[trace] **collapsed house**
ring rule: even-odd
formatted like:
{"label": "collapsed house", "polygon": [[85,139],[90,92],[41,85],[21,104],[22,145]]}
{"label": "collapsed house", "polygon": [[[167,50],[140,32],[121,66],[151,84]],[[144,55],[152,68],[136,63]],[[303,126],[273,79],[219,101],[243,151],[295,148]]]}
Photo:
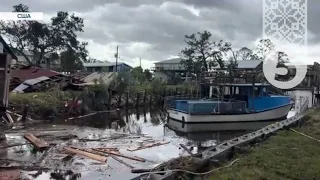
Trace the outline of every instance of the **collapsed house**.
{"label": "collapsed house", "polygon": [[104,84],[109,85],[113,81],[116,76],[116,72],[95,72],[91,73],[85,72],[78,72],[74,74],[68,75],[56,71],[45,69],[40,67],[28,66],[16,66],[12,71],[11,76],[10,91],[17,93],[34,92],[44,92],[54,88],[58,88],[62,90],[80,90],[84,87],[93,85],[102,81]]}
{"label": "collapsed house", "polygon": [[1,85],[0,92],[0,97],[1,101],[0,102],[0,113],[1,121],[3,120],[9,124],[13,123],[13,121],[11,117],[6,111],[6,110],[8,106],[9,86],[10,82],[11,64],[13,60],[17,60],[17,57],[13,52],[8,45],[0,35],[0,87]]}

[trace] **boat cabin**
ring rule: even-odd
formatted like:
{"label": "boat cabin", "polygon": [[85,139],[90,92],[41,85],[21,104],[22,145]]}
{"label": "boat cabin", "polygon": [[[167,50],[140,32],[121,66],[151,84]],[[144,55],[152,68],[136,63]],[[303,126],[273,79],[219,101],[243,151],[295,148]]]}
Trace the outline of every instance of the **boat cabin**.
{"label": "boat cabin", "polygon": [[268,91],[269,84],[257,83],[255,85],[251,84],[226,84],[214,86],[210,86],[210,99],[205,99],[199,100],[177,99],[173,102],[171,102],[171,109],[182,112],[195,115],[204,114],[236,114],[253,113],[266,111],[279,108],[279,107],[286,106],[291,103],[291,99],[289,96],[285,96],[277,95],[273,94]]}
{"label": "boat cabin", "polygon": [[249,111],[258,112],[266,110],[270,110],[272,108],[277,108],[281,106],[286,105],[290,103],[291,98],[288,96],[277,95],[273,93],[270,93],[269,89],[271,85],[263,83],[255,83],[254,86],[251,84],[223,84],[222,88],[224,89],[222,96],[222,101],[228,101],[232,100],[237,101],[243,101],[246,103],[246,107]]}

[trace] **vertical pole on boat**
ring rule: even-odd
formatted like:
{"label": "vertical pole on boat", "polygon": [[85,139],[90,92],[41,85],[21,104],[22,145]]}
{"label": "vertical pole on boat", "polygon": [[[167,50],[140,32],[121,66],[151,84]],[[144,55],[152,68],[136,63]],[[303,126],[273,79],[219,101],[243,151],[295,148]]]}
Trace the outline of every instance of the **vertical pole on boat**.
{"label": "vertical pole on boat", "polygon": [[254,73],[252,80],[254,81],[252,82],[253,88],[253,93],[252,91],[253,95],[252,101],[251,104],[252,102],[252,107],[255,112],[255,107],[254,109],[255,105],[254,107],[255,92],[255,70],[254,72],[253,75]]}

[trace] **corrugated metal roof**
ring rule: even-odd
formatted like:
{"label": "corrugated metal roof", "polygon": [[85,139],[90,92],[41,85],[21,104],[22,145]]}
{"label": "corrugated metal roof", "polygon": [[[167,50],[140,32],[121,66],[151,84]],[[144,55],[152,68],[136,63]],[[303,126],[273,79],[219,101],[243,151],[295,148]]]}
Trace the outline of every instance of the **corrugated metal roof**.
{"label": "corrugated metal roof", "polygon": [[[103,62],[99,63],[100,62],[96,63],[83,63],[83,66],[86,67],[105,67],[114,66],[117,64],[114,62]],[[123,62],[118,62],[117,66],[118,64],[118,66],[122,64],[124,64],[130,67],[131,67],[131,66]]]}
{"label": "corrugated metal roof", "polygon": [[23,93],[25,89],[29,88],[28,87],[36,84],[43,81],[45,81],[51,79],[45,76],[42,76],[37,78],[31,79],[29,79],[25,81],[13,90],[12,92],[16,92]]}
{"label": "corrugated metal roof", "polygon": [[20,84],[20,85],[16,87],[16,88],[11,91],[14,93],[23,93],[25,89],[26,89],[30,86],[24,84]]}
{"label": "corrugated metal roof", "polygon": [[12,70],[11,75],[12,78],[17,78],[21,80],[22,81],[24,81],[28,79],[32,79],[37,78],[43,76],[50,77],[48,78],[59,75],[64,75],[58,72],[41,68],[35,67],[27,67],[29,68],[21,69],[16,69]]}
{"label": "corrugated metal roof", "polygon": [[167,60],[163,61],[157,62],[154,64],[180,64],[182,59],[183,58],[175,58]]}

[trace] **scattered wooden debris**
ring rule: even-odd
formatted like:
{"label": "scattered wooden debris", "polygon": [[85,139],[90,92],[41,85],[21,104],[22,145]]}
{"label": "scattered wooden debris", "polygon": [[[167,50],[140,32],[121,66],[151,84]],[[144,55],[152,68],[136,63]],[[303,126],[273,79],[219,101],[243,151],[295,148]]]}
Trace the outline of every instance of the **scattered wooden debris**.
{"label": "scattered wooden debris", "polygon": [[90,152],[84,151],[85,150],[69,147],[64,147],[64,151],[65,150],[70,153],[73,153],[85,156],[92,159],[102,162],[107,162],[107,157],[105,156],[98,155]]}
{"label": "scattered wooden debris", "polygon": [[24,135],[24,139],[25,138],[32,143],[35,147],[39,149],[48,148],[49,146],[50,145],[43,140],[38,138],[31,133],[27,133]]}
{"label": "scattered wooden debris", "polygon": [[[6,110],[7,113],[17,116],[19,119],[22,119],[23,115],[13,112],[9,110]],[[36,121],[34,119],[27,117],[25,118],[30,121]]]}
{"label": "scattered wooden debris", "polygon": [[163,145],[170,143],[169,141],[160,141],[162,142],[157,142],[144,145],[142,145],[138,147],[129,148],[126,150],[131,151],[135,151],[144,149],[153,147]]}
{"label": "scattered wooden debris", "polygon": [[138,157],[132,157],[121,154],[119,151],[113,151],[102,149],[96,148],[92,150],[96,151],[109,154],[112,155],[121,157],[137,161],[143,162],[147,161],[145,159]]}

